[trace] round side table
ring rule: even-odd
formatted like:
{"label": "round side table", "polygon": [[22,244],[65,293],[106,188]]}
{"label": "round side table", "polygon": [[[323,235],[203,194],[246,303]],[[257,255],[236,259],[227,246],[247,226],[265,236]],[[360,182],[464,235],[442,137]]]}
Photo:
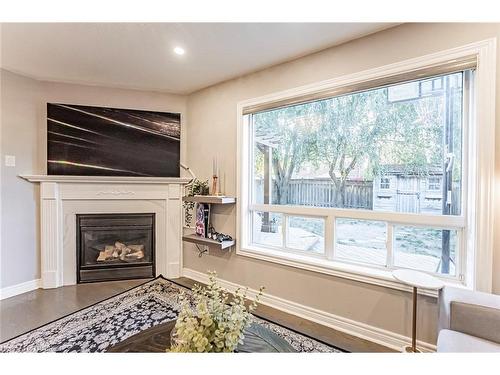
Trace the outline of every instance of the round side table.
{"label": "round side table", "polygon": [[440,280],[428,274],[417,271],[405,269],[400,269],[392,271],[394,278],[403,283],[412,287],[413,289],[413,302],[412,325],[412,341],[411,346],[405,346],[403,351],[410,353],[417,353],[421,351],[416,346],[416,334],[417,312],[417,288],[432,290],[439,290],[444,287],[444,283]]}

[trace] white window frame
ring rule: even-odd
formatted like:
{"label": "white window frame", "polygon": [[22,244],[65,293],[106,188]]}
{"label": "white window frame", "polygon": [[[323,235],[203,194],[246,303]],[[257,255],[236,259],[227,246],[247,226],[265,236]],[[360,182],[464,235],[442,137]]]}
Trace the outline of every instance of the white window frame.
{"label": "white window frame", "polygon": [[[409,290],[393,278],[390,271],[366,266],[316,258],[298,253],[286,253],[274,249],[252,246],[249,211],[279,212],[287,215],[325,217],[325,254],[333,256],[334,242],[334,233],[329,233],[328,228],[335,228],[335,217],[383,221],[388,223],[387,231],[392,235],[392,227],[398,224],[421,225],[429,227],[466,228],[458,234],[464,253],[458,258],[464,263],[456,266],[466,275],[460,284],[471,289],[487,292],[492,291],[492,274],[494,193],[495,115],[496,44],[496,37],[486,40],[404,61],[260,97],[239,102],[237,108],[237,240],[236,254],[307,270],[402,290]],[[464,167],[466,179],[463,191],[464,211],[461,216],[414,215],[391,212],[312,207],[250,204],[251,188],[249,179],[251,134],[247,116],[243,116],[245,109],[266,103],[282,101],[326,90],[331,90],[435,66],[457,59],[461,59],[475,55],[478,62],[475,73],[473,98],[474,102],[469,112],[470,119],[468,128],[464,130]],[[387,252],[392,252],[392,243],[387,243]]]}

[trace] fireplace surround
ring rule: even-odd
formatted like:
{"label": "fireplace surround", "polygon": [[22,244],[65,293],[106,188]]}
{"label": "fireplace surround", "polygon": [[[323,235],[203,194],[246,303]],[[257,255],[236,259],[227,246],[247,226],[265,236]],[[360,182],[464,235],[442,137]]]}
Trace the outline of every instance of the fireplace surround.
{"label": "fireplace surround", "polygon": [[177,278],[181,276],[182,264],[182,195],[185,184],[189,183],[190,178],[130,177],[21,175],[21,177],[31,182],[40,184],[40,239],[41,285],[44,289],[77,284],[76,215],[82,214],[131,213],[155,213],[155,256],[154,265],[155,275],[162,275],[168,278]]}
{"label": "fireplace surround", "polygon": [[77,254],[77,283],[155,277],[155,243],[154,239],[155,227],[155,213],[117,213],[112,214],[76,214]]}

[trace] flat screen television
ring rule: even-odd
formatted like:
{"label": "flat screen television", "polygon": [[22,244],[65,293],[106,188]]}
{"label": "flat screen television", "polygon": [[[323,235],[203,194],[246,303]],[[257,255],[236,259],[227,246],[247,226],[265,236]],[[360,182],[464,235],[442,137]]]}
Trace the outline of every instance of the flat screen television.
{"label": "flat screen television", "polygon": [[180,136],[181,130],[180,113],[174,113],[75,105],[47,103],[48,175],[120,176],[180,177]]}

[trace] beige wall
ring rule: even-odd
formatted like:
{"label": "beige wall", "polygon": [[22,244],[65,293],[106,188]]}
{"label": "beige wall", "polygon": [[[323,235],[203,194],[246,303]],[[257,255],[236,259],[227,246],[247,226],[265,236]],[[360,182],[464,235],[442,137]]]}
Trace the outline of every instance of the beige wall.
{"label": "beige wall", "polygon": [[[1,198],[2,202],[1,241],[1,251],[0,255],[1,269],[0,288],[40,278],[38,185],[27,182],[19,178],[18,174],[46,174],[46,103],[52,102],[162,111],[180,112],[183,127],[181,137],[185,136],[185,127],[187,122],[186,109],[187,98],[185,96],[135,90],[128,90],[49,82],[41,82],[1,70],[2,114],[1,159]],[[3,165],[4,155],[16,155],[17,165],[13,169]],[[181,142],[181,161],[186,154],[186,142]]]}
{"label": "beige wall", "polygon": [[[40,104],[41,87],[36,81],[3,71],[1,73],[1,140],[0,183],[2,204],[1,208],[0,257],[0,287],[13,285],[39,278],[40,273],[39,260],[39,245],[38,206],[37,201],[38,187],[21,180],[17,175],[21,172],[37,172],[39,163],[38,158],[39,145],[37,128],[42,111]],[[4,167],[4,155],[16,155],[16,167]]]}
{"label": "beige wall", "polygon": [[[188,164],[200,178],[209,178],[212,156],[217,156],[226,175],[226,194],[233,195],[236,191],[236,105],[239,101],[388,64],[492,37],[500,37],[500,24],[406,24],[274,67],[204,89],[189,96],[188,105],[189,124],[187,134]],[[270,294],[394,332],[409,335],[410,295],[403,292],[278,265],[232,254],[214,252],[199,259],[193,246],[186,244],[184,251],[184,266],[198,271],[217,270],[222,279],[256,288],[264,284]],[[437,306],[433,298],[425,298],[419,307],[420,321],[419,338],[434,344],[436,337]],[[235,234],[235,208],[216,211],[215,224],[217,230]],[[500,294],[500,235],[497,233],[494,264],[494,291]],[[500,177],[500,153],[497,153],[496,168]],[[500,125],[497,119],[497,144],[500,144]],[[497,88],[497,109],[500,97]],[[498,203],[496,213],[500,212]],[[500,225],[498,219],[496,229]]]}

